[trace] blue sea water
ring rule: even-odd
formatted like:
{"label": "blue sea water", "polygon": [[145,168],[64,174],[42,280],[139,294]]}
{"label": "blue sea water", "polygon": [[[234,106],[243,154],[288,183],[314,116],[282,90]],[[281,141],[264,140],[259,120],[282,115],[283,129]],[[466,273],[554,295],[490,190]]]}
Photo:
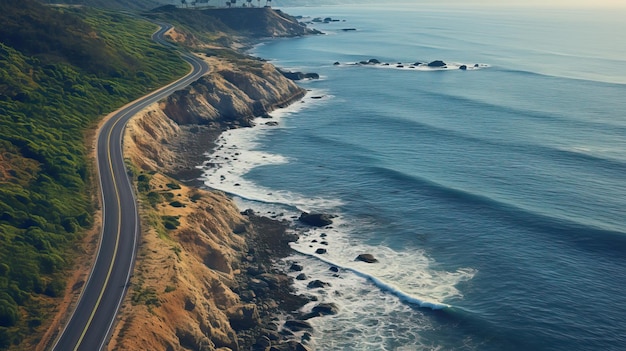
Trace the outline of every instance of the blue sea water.
{"label": "blue sea water", "polygon": [[[221,167],[206,167],[206,185],[234,194],[241,208],[250,208],[293,222],[301,239],[293,246],[299,253],[278,264],[286,266],[293,260],[304,264],[307,277],[331,283],[326,289],[307,289],[307,281],[295,281],[298,291],[338,305],[339,314],[310,320],[315,329],[310,345],[319,350],[626,350],[626,109],[626,12],[615,10],[408,6],[344,6],[284,8],[285,12],[307,18],[332,17],[340,21],[314,25],[326,35],[266,41],[252,52],[286,69],[320,73],[321,79],[299,83],[310,91],[303,101],[273,114],[274,127],[259,119],[255,128],[228,131],[220,139],[221,148],[206,157]],[[310,229],[293,220],[302,211],[328,212],[338,216],[330,228]],[[409,68],[413,62],[446,61],[451,69]],[[360,253],[372,253],[380,262],[371,265],[353,260]],[[353,64],[371,58],[392,64],[388,66]],[[342,268],[337,274],[328,270],[332,265]],[[326,254],[315,254],[317,248],[327,248]],[[468,71],[456,69],[466,63]]]}

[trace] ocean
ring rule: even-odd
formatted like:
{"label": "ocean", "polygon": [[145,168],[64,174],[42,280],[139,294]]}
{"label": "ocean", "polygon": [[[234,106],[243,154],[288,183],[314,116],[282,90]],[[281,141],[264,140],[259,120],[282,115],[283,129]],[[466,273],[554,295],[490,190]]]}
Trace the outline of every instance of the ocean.
{"label": "ocean", "polygon": [[[320,73],[320,79],[298,82],[310,92],[302,101],[272,114],[272,119],[258,119],[256,127],[225,132],[203,166],[205,185],[232,194],[241,209],[251,208],[262,214],[291,221],[300,237],[293,256],[276,264],[286,269],[292,261],[302,264],[308,280],[294,280],[298,292],[317,297],[305,310],[324,300],[338,305],[339,314],[310,319],[315,328],[309,345],[318,350],[626,350],[626,38],[625,10],[431,6],[406,5],[355,5],[281,8],[289,14],[303,16],[303,21],[329,17],[338,21],[312,24],[326,35],[265,41],[250,52],[288,70]],[[329,213],[337,216],[328,228],[309,228],[295,220],[302,211]],[[414,65],[436,60],[447,62],[446,70]],[[379,262],[370,264],[354,260],[360,253],[371,253]],[[330,287],[311,289],[306,286],[314,278],[329,283]],[[389,65],[357,64],[374,58]]]}

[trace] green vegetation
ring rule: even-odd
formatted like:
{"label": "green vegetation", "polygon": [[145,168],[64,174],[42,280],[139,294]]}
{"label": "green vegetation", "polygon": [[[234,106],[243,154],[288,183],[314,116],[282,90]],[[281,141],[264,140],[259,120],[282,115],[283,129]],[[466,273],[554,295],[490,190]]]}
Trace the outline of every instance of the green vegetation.
{"label": "green vegetation", "polygon": [[179,184],[175,183],[167,183],[166,185],[169,189],[176,190],[181,189],[181,186]]}
{"label": "green vegetation", "polygon": [[[176,54],[149,40],[157,26],[144,20],[117,13],[80,7],[47,7],[31,0],[1,0],[0,5],[0,21],[4,27],[0,34],[0,349],[19,344],[24,337],[36,331],[44,316],[38,300],[45,296],[55,297],[64,294],[64,272],[69,266],[72,249],[85,230],[91,227],[94,210],[92,203],[94,185],[90,177],[92,170],[87,158],[85,134],[103,115],[183,75],[189,69]],[[149,176],[138,180],[139,185],[149,183]]]}
{"label": "green vegetation", "polygon": [[190,196],[190,200],[195,203],[196,202],[202,198],[202,194],[199,193],[199,192],[195,192]]}
{"label": "green vegetation", "polygon": [[142,284],[140,284],[134,288],[131,298],[131,304],[136,305],[143,304],[147,306],[149,311],[152,312],[152,306],[158,307],[161,306],[161,302],[158,297],[156,290],[152,287],[148,287],[144,288]]}
{"label": "green vegetation", "polygon": [[179,226],[180,226],[179,216],[173,216],[165,215],[167,216],[162,216],[163,224],[166,229],[171,230],[175,229]]}
{"label": "green vegetation", "polygon": [[177,201],[173,201],[169,203],[170,206],[175,207],[185,207],[185,205],[179,201],[175,200]]}

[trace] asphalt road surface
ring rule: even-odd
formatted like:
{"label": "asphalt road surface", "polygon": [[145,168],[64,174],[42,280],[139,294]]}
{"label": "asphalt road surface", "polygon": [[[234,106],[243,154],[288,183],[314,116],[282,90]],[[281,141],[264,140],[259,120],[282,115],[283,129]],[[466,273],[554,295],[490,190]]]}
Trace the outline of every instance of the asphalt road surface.
{"label": "asphalt road surface", "polygon": [[[209,67],[205,62],[187,53],[181,53],[182,57],[192,66],[191,72],[180,80],[141,98],[121,109],[103,125],[98,135],[97,146],[97,161],[103,205],[103,225],[100,245],[92,271],[84,287],[76,307],[53,347],[53,351],[74,351],[78,350],[93,351],[104,349],[111,332],[117,313],[127,290],[134,263],[139,233],[139,219],[135,195],[126,171],[121,145],[125,126],[128,120],[145,107],[186,86],[208,72]],[[161,28],[151,38],[164,46],[175,47],[164,40],[163,35],[172,25],[160,24]]]}

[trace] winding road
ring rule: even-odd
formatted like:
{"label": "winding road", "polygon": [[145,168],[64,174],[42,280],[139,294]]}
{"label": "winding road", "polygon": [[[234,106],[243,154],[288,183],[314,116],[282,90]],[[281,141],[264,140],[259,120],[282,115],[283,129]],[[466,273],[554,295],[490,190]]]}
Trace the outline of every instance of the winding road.
{"label": "winding road", "polygon": [[[128,120],[147,106],[184,87],[208,72],[209,68],[205,62],[189,53],[181,53],[182,58],[191,65],[192,69],[186,76],[175,82],[139,99],[119,110],[103,124],[98,134],[97,143],[97,163],[103,207],[103,224],[99,248],[92,270],[69,320],[51,349],[55,351],[92,351],[104,349],[111,332],[118,311],[126,293],[134,264],[138,238],[140,233],[138,211],[133,187],[126,171],[122,149],[122,142],[125,126]],[[158,24],[162,27],[152,35],[152,39],[165,46],[175,48],[172,44],[166,42],[162,35],[173,27],[168,24]]]}

